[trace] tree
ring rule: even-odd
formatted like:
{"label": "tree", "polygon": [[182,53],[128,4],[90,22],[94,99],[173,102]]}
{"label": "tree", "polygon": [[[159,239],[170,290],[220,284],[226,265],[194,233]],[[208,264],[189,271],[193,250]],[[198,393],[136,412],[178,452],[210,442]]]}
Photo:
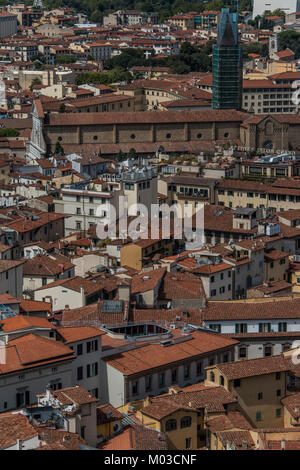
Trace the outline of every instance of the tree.
{"label": "tree", "polygon": [[40,79],[41,78],[35,77],[32,81],[30,87],[29,87],[31,91],[37,86],[42,85],[42,83]]}
{"label": "tree", "polygon": [[38,61],[42,63],[45,63],[45,57],[41,54],[36,54],[32,56],[31,59],[32,62]]}
{"label": "tree", "polygon": [[124,154],[122,150],[120,150],[116,158],[117,161],[120,162],[124,161],[126,159],[126,155]]}
{"label": "tree", "polygon": [[292,50],[295,54],[295,57],[298,58],[300,57],[300,34],[295,31],[289,30],[279,33],[279,40],[280,48],[284,50],[284,49],[288,48]]}
{"label": "tree", "polygon": [[285,20],[285,13],[282,9],[278,8],[272,12],[265,11],[264,13],[264,17],[267,18],[273,16],[278,16]]}
{"label": "tree", "polygon": [[64,150],[62,146],[59,141],[57,141],[55,147],[55,151],[53,152],[57,155],[64,155]]}
{"label": "tree", "polygon": [[123,81],[128,82],[132,81],[132,75],[128,72],[121,69],[114,69],[108,72],[99,72],[81,73],[76,76],[75,81],[76,85],[89,84],[101,84],[108,85],[112,83],[117,82]]}
{"label": "tree", "polygon": [[64,54],[66,55],[63,55],[55,57],[55,64],[66,64],[75,63],[77,60],[76,56],[72,55]]}
{"label": "tree", "polygon": [[136,152],[134,148],[131,148],[128,153],[128,158],[135,159],[136,157]]}
{"label": "tree", "polygon": [[0,137],[15,137],[19,136],[20,133],[17,129],[13,128],[4,128],[0,129]]}

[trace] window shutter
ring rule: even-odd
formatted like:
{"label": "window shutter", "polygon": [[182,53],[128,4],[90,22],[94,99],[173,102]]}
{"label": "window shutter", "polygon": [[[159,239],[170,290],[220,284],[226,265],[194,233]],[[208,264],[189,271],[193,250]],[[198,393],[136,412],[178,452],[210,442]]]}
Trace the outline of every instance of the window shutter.
{"label": "window shutter", "polygon": [[95,366],[95,375],[98,375],[98,364],[96,361]]}
{"label": "window shutter", "polygon": [[87,368],[87,377],[90,377],[90,366],[88,363]]}

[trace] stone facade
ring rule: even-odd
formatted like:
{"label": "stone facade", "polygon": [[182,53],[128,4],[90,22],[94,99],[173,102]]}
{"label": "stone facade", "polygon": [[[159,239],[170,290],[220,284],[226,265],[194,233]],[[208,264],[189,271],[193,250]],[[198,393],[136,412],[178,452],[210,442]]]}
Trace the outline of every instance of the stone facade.
{"label": "stone facade", "polygon": [[209,144],[221,143],[236,144],[242,147],[255,149],[260,148],[267,148],[271,150],[294,150],[300,147],[299,135],[300,123],[300,116],[256,116],[232,110],[206,110],[202,112],[184,111],[147,112],[89,113],[50,114],[44,117],[40,112],[36,113],[36,107],[42,105],[34,103],[32,136],[27,149],[27,155],[31,158],[39,158],[54,151],[58,141],[66,151],[88,145],[106,153],[114,153],[117,149],[125,151],[130,148],[135,148],[138,154],[141,150],[148,153],[154,153],[157,149],[157,145],[173,146],[171,150],[181,152],[186,148],[186,144],[192,144],[196,151],[201,151]]}

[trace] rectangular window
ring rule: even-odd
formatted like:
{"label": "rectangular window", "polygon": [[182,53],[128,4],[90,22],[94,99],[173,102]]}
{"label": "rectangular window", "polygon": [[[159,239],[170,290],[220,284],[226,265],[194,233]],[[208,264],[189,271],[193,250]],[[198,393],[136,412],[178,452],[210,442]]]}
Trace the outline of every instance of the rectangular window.
{"label": "rectangular window", "polygon": [[264,393],[260,392],[258,394],[258,400],[262,400],[263,398],[263,394]]}
{"label": "rectangular window", "polygon": [[287,323],[285,322],[280,322],[278,325],[278,332],[286,332],[287,330]]}
{"label": "rectangular window", "polygon": [[247,348],[245,347],[240,347],[239,350],[239,358],[242,359],[247,357]]}
{"label": "rectangular window", "polygon": [[23,392],[18,392],[16,395],[16,407],[19,408],[26,405],[30,404],[30,393],[29,391],[25,391]]}
{"label": "rectangular window", "polygon": [[187,364],[184,368],[184,378],[186,379],[190,377],[190,366],[188,365]]}
{"label": "rectangular window", "polygon": [[236,388],[241,386],[241,384],[240,379],[235,379],[234,382],[234,387]]}
{"label": "rectangular window", "polygon": [[132,393],[133,395],[138,394],[138,381],[136,381],[132,383]]}
{"label": "rectangular window", "polygon": [[159,387],[163,387],[165,383],[165,377],[164,373],[160,373],[162,374],[159,374]]}
{"label": "rectangular window", "polygon": [[87,353],[94,352],[98,350],[98,340],[95,340],[87,342]]}
{"label": "rectangular window", "polygon": [[235,332],[238,333],[247,333],[247,324],[244,323],[240,323],[235,325]]}
{"label": "rectangular window", "polygon": [[96,361],[95,363],[89,364],[87,366],[87,377],[93,377],[98,375],[98,364]]}
{"label": "rectangular window", "polygon": [[173,369],[175,370],[172,370],[171,376],[171,380],[173,384],[176,383],[177,383],[177,369]]}
{"label": "rectangular window", "polygon": [[270,346],[265,346],[264,351],[264,355],[265,357],[272,356],[272,347]]}
{"label": "rectangular window", "polygon": [[260,411],[257,411],[256,414],[256,421],[258,422],[262,420],[262,415]]}
{"label": "rectangular window", "polygon": [[192,440],[191,438],[186,438],[186,443],[185,447],[186,449],[190,449],[191,448]]}
{"label": "rectangular window", "polygon": [[210,323],[209,328],[219,333],[221,333],[221,324],[211,324]]}
{"label": "rectangular window", "polygon": [[150,391],[152,388],[152,378],[153,377],[149,376],[147,378],[146,376],[145,383],[145,387],[146,391]]}
{"label": "rectangular window", "polygon": [[271,323],[259,323],[259,331],[260,333],[264,333],[271,332]]}
{"label": "rectangular window", "polygon": [[82,380],[83,378],[83,367],[81,366],[77,368],[77,380]]}
{"label": "rectangular window", "polygon": [[83,346],[82,344],[78,344],[77,347],[77,356],[82,355],[83,353]]}
{"label": "rectangular window", "polygon": [[277,408],[279,409],[276,409],[276,417],[281,417],[281,408]]}

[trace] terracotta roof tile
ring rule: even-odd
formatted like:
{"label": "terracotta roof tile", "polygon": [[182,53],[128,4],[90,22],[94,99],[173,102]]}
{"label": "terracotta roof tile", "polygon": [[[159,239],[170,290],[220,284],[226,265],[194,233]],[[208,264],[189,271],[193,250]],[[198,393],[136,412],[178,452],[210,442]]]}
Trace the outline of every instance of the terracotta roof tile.
{"label": "terracotta roof tile", "polygon": [[256,376],[278,372],[286,372],[290,370],[289,366],[283,357],[279,356],[271,356],[267,357],[261,358],[228,363],[219,364],[216,366],[227,379],[230,380],[238,379]]}
{"label": "terracotta roof tile", "polygon": [[79,326],[77,327],[63,327],[57,328],[57,330],[64,340],[64,343],[67,344],[91,338],[93,338],[104,335],[105,333],[104,331],[100,330],[97,328],[89,326]]}
{"label": "terracotta roof tile", "polygon": [[20,414],[6,414],[0,414],[0,449],[5,449],[14,445],[17,444],[17,440],[26,441],[33,438],[37,436],[38,434],[35,428],[30,424],[28,420],[24,415]]}
{"label": "terracotta roof tile", "polygon": [[111,367],[115,368],[127,376],[133,375],[148,370],[154,369],[161,366],[196,356],[199,356],[219,349],[230,348],[238,343],[232,340],[228,341],[228,339],[221,335],[194,330],[186,341],[177,343],[164,347],[160,344],[147,344],[137,349],[126,351],[104,359]]}
{"label": "terracotta roof tile", "polygon": [[167,445],[165,437],[162,433],[160,433],[153,429],[144,427],[144,426],[137,424],[131,424],[115,436],[110,439],[104,444],[100,448],[100,450],[114,450],[112,451],[121,450],[167,450]]}
{"label": "terracotta roof tile", "polygon": [[232,320],[261,319],[299,318],[300,314],[300,298],[289,298],[289,300],[283,299],[266,298],[259,301],[208,301],[207,306],[203,311],[203,321]]}
{"label": "terracotta roof tile", "polygon": [[56,327],[46,319],[34,316],[29,316],[17,315],[0,321],[0,331],[7,333],[19,330],[24,330],[33,328],[37,328],[56,329]]}

